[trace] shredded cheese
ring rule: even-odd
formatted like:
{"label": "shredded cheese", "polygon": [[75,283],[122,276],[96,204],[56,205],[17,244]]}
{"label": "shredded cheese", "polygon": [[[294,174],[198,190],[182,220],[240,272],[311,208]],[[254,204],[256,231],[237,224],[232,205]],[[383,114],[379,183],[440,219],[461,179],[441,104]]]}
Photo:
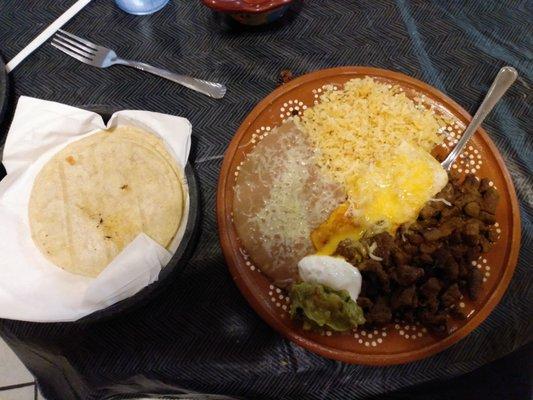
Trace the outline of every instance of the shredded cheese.
{"label": "shredded cheese", "polygon": [[[285,161],[286,165],[280,172],[278,179],[272,182],[270,197],[261,209],[251,220],[256,222],[261,225],[262,234],[271,241],[277,239],[283,239],[283,245],[289,245],[298,239],[307,238],[311,230],[307,216],[307,211],[302,192],[309,175],[308,169],[302,167],[300,163],[302,152],[297,148],[289,148],[287,152]],[[273,159],[266,160],[263,168],[267,169]]]}
{"label": "shredded cheese", "polygon": [[379,82],[369,77],[361,79],[352,79],[345,84],[343,89],[336,90],[330,85],[321,96],[319,103],[306,110],[300,118],[296,117],[295,122],[309,137],[320,153],[319,158],[320,163],[338,183],[345,185],[348,179],[364,174],[367,168],[385,155],[389,154],[404,141],[430,152],[442,139],[437,132],[444,123],[429,110],[407,97],[399,87]]}
{"label": "shredded cheese", "polygon": [[377,256],[372,253],[377,249],[377,244],[378,243],[374,242],[368,247],[368,254],[371,259],[379,262],[383,260],[383,258]]}
{"label": "shredded cheese", "polygon": [[452,206],[452,204],[448,201],[442,198],[433,198],[429,199],[429,201],[436,202],[441,202],[448,206]]}
{"label": "shredded cheese", "polygon": [[[248,236],[253,235],[267,255],[281,264],[287,259],[282,254],[290,256],[293,248],[303,252],[310,245],[309,238],[313,229],[321,223],[345,196],[340,186],[324,178],[314,159],[313,149],[309,142],[302,139],[301,131],[293,125],[287,124],[272,131],[269,136],[261,141],[247,156],[245,164],[241,167],[238,182],[235,187],[235,198],[239,208],[239,214],[247,220],[246,226]],[[248,179],[241,179],[244,171]]]}

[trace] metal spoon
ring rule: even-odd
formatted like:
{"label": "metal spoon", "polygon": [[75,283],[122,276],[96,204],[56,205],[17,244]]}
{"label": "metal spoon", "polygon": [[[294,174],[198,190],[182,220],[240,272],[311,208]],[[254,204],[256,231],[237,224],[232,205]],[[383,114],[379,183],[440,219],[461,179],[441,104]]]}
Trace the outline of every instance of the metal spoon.
{"label": "metal spoon", "polygon": [[516,79],[518,76],[517,71],[512,66],[506,66],[501,68],[485,97],[482,103],[475,114],[473,118],[455,147],[441,164],[445,170],[449,170],[456,159],[460,154],[473,134],[474,134],[485,118]]}

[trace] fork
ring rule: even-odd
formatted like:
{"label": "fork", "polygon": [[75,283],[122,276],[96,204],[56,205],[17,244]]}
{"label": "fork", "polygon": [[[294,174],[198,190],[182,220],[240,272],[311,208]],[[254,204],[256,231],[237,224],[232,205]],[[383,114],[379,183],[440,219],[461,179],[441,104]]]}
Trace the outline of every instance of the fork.
{"label": "fork", "polygon": [[115,65],[123,65],[136,68],[170,80],[191,89],[217,99],[222,98],[226,92],[226,86],[222,84],[203,80],[183,75],[178,74],[140,62],[123,59],[119,57],[113,50],[93,43],[63,30],[59,29],[52,40],[51,45],[70,56],[80,61],[89,65],[101,68],[106,68]]}
{"label": "fork", "polygon": [[456,159],[459,156],[469,140],[474,134],[485,118],[517,78],[518,76],[516,69],[510,66],[506,66],[501,68],[480,106],[476,112],[470,123],[463,133],[461,138],[458,142],[455,147],[441,164],[445,170],[449,170]]}

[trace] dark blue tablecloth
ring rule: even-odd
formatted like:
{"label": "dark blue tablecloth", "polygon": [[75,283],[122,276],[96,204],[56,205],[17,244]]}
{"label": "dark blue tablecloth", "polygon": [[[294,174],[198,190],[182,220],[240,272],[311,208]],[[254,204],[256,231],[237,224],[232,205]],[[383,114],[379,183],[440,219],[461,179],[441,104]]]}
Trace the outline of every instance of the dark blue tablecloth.
{"label": "dark blue tablecloth", "polygon": [[[203,214],[199,242],[193,258],[170,286],[138,309],[104,321],[80,324],[40,324],[0,321],[0,333],[37,378],[44,394],[52,399],[103,399],[121,393],[167,393],[187,390],[266,399],[334,399],[363,398],[431,380],[466,373],[531,341],[532,293],[532,188],[531,91],[533,70],[532,21],[533,7],[531,1],[495,0],[482,1],[330,0],[305,2],[300,11],[269,27],[239,28],[212,14],[196,0],[174,0],[160,12],[148,17],[133,17],[119,11],[110,0],[95,0],[66,26],[67,30],[116,49],[119,54],[206,79],[226,82],[229,89],[224,100],[213,100],[153,76],[119,66],[102,70],[83,65],[45,44],[10,75],[14,101],[21,94],[77,105],[108,105],[114,108],[138,108],[180,115],[189,118],[194,126],[192,159],[201,190]],[[520,202],[522,221],[522,247],[516,273],[502,302],[482,325],[461,342],[434,357],[411,364],[385,368],[353,366],[321,358],[283,339],[258,318],[235,287],[228,273],[218,243],[215,218],[215,197],[217,178],[224,150],[241,121],[257,102],[276,87],[279,71],[287,68],[299,74],[326,67],[345,65],[368,65],[400,71],[432,84],[469,110],[475,109],[501,65],[514,65],[521,76],[484,124],[504,156],[514,181]],[[70,0],[0,1],[0,51],[8,60],[74,1]]]}

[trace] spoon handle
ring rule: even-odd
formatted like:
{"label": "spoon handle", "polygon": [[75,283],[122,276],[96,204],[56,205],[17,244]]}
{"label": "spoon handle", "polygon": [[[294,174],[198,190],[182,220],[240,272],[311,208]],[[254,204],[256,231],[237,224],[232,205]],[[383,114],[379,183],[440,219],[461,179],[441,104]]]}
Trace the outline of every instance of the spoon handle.
{"label": "spoon handle", "polygon": [[480,106],[474,116],[471,122],[466,129],[455,147],[450,153],[445,160],[441,163],[444,169],[449,170],[454,161],[459,155],[471,137],[476,131],[483,121],[503,95],[516,79],[518,75],[514,67],[506,66],[501,68]]}

